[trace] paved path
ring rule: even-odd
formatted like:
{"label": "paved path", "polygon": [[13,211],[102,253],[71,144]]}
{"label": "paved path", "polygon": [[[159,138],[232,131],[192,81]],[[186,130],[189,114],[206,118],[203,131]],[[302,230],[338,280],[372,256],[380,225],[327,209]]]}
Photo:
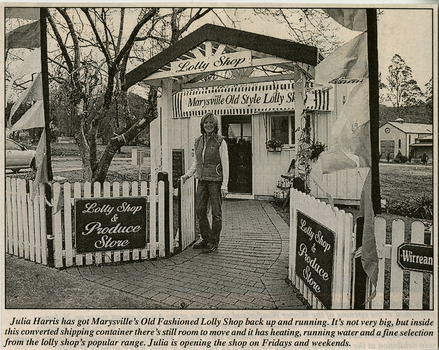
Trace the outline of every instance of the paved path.
{"label": "paved path", "polygon": [[297,297],[292,286],[287,282],[288,270],[288,246],[289,228],[270,203],[250,200],[226,200],[223,205],[223,230],[218,251],[210,254],[203,254],[198,250],[190,248],[168,259],[160,259],[113,266],[67,268],[68,273],[79,275],[85,279],[152,300],[166,308],[211,309],[302,309],[307,308]]}

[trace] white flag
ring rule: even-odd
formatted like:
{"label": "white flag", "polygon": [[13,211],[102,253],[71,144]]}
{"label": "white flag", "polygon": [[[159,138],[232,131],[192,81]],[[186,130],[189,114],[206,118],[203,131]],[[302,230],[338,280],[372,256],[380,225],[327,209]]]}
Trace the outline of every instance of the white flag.
{"label": "white flag", "polygon": [[36,151],[35,159],[36,163],[37,170],[34,181],[34,191],[31,195],[32,200],[34,199],[37,192],[40,184],[48,182],[48,176],[46,146],[46,133],[43,129]]}
{"label": "white flag", "polygon": [[316,66],[315,73],[315,83],[317,84],[326,85],[331,82],[342,78],[348,80],[352,79],[361,80],[368,77],[367,37],[367,33],[364,32],[351,40],[347,43],[338,48]]}
{"label": "white flag", "polygon": [[371,166],[370,126],[369,99],[369,83],[367,79],[354,87],[348,97],[346,102],[341,109],[340,113],[332,128],[330,135],[331,139],[329,143],[332,145],[330,149],[321,153],[319,159],[322,164],[322,172],[327,173],[348,168],[367,167]]}
{"label": "white flag", "polygon": [[16,101],[11,110],[9,119],[9,123],[11,123],[12,116],[14,115],[17,110],[23,103],[32,102],[38,101],[43,99],[42,86],[42,75],[40,72],[35,79],[25,92],[21,94],[18,100]]}
{"label": "white flag", "polygon": [[29,129],[43,127],[45,126],[44,114],[43,101],[41,100],[35,103],[11,128],[10,131],[11,132],[19,130]]}

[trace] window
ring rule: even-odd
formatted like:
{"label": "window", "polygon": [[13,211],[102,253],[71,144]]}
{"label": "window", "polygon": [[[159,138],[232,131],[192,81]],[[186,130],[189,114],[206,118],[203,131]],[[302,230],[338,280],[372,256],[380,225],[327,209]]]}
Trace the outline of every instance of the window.
{"label": "window", "polygon": [[401,139],[398,139],[398,148],[401,148]]}
{"label": "window", "polygon": [[288,114],[280,115],[272,115],[270,119],[270,124],[271,124],[270,128],[271,134],[270,139],[277,139],[283,142],[284,145],[291,146],[295,144],[295,116],[293,112]]}

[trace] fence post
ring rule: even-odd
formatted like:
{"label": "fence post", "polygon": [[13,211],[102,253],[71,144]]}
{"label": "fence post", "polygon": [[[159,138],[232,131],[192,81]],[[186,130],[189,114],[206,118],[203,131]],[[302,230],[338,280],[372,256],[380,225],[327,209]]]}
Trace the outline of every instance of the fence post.
{"label": "fence post", "polygon": [[46,230],[47,236],[46,234],[47,244],[47,253],[48,255],[47,260],[48,266],[53,267],[55,266],[54,245],[53,223],[52,214],[52,207],[49,206],[47,202],[52,201],[52,188],[48,183],[44,183],[44,193],[41,193],[42,196],[45,196],[46,200],[45,206]]}
{"label": "fence post", "polygon": [[178,229],[179,249],[182,250],[183,245],[182,238],[183,240],[182,229],[182,184],[181,179],[178,179],[177,183],[178,197]]}
{"label": "fence post", "polygon": [[[355,276],[354,291],[354,309],[359,310],[365,309],[365,305],[367,286],[367,276],[363,268],[361,261],[361,257],[355,259],[355,268],[354,272]],[[362,241],[364,224],[364,217],[358,217],[356,223],[356,250],[362,245]]]}
{"label": "fence post", "polygon": [[166,172],[159,172],[158,175],[158,181],[163,181],[164,183],[164,192],[165,190],[164,199],[164,211],[165,209],[164,216],[165,226],[164,230],[165,234],[165,256],[168,257],[170,256],[170,240],[171,242],[170,236],[171,232],[170,231],[170,226],[169,222],[170,218],[169,213],[169,185],[168,173]]}

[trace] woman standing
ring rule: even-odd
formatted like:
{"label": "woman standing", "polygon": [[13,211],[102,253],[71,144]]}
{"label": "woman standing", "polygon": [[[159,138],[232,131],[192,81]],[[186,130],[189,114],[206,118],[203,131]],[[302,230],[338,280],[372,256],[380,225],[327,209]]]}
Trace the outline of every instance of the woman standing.
{"label": "woman standing", "polygon": [[[209,253],[217,251],[222,227],[222,200],[227,194],[229,174],[229,166],[227,145],[222,136],[218,135],[218,119],[213,114],[209,112],[202,117],[200,125],[201,132],[201,136],[195,140],[195,159],[188,171],[181,177],[183,184],[190,177],[195,174],[195,178],[199,179],[196,194],[197,206],[196,211],[202,240],[194,245],[194,249],[203,249],[203,253]],[[210,227],[207,215],[207,211],[209,200],[212,208],[212,227]]]}

